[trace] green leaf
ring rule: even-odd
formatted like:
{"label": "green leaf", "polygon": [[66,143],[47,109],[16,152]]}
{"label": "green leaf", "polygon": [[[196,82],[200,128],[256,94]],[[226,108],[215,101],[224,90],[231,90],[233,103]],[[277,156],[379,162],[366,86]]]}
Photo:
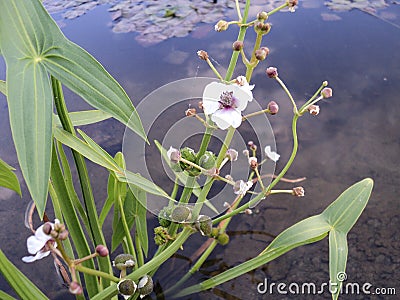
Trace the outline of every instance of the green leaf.
{"label": "green leaf", "polygon": [[1,290],[0,291],[0,299],[5,300],[16,300],[15,298],[10,295],[6,293]]}
{"label": "green leaf", "polygon": [[111,208],[115,202],[114,197],[114,185],[116,180],[113,172],[110,172],[109,175],[108,179],[107,192],[107,197],[100,214],[99,217],[99,221],[100,227],[102,227],[108,214],[111,209]]}
{"label": "green leaf", "polygon": [[[111,115],[100,110],[86,110],[88,111],[84,111],[70,112],[69,115],[70,119],[71,119],[73,126],[80,126],[93,124],[107,119],[111,118]],[[61,123],[57,115],[54,115],[54,122],[56,126],[61,127],[62,127]]]}
{"label": "green leaf", "polygon": [[106,168],[115,172],[121,172],[118,166],[112,158],[111,156],[105,154],[105,150],[99,151],[95,150],[93,147],[70,133],[60,128],[55,128],[54,132],[54,136],[57,140],[78,152],[85,157],[90,160]]}
{"label": "green leaf", "polygon": [[367,178],[353,185],[346,190],[330,205],[323,211],[322,215],[326,218],[328,222],[335,230],[348,233],[358,219],[365,207],[371,194],[373,186],[373,179]]}
{"label": "green leaf", "polygon": [[[123,207],[127,224],[128,224],[128,228],[131,229],[135,223],[135,219],[136,215],[134,209],[134,204],[135,200],[133,195],[131,191],[127,191],[126,197],[124,201]],[[125,236],[124,228],[122,222],[123,221],[119,218],[118,218],[113,227],[112,244],[111,251],[113,252],[119,245],[122,241]]]}
{"label": "green leaf", "polygon": [[[138,239],[143,252],[147,258],[148,252],[148,246],[147,223],[147,208],[146,210],[147,204],[146,193],[140,189],[131,187],[132,190],[135,197],[133,202],[134,204],[134,211],[136,216],[135,221],[135,226],[136,232],[135,239]],[[141,251],[138,248],[137,251]]]}
{"label": "green leaf", "polygon": [[13,171],[14,169],[2,160],[0,158],[0,186],[10,189],[16,192],[21,196],[21,191],[18,179],[14,172]]}
{"label": "green leaf", "polygon": [[329,234],[329,268],[332,297],[334,300],[338,299],[343,280],[347,279],[347,276],[345,272],[348,253],[347,237],[347,233],[339,232],[333,229]]}
{"label": "green leaf", "polygon": [[0,92],[4,94],[6,97],[7,95],[6,82],[2,80],[0,80]]}
{"label": "green leaf", "polygon": [[125,169],[124,174],[118,173],[116,173],[116,176],[119,181],[128,183],[129,184],[151,194],[167,198],[171,200],[172,200],[166,192],[154,183],[151,181],[138,174],[133,173],[130,171],[126,170]]}
{"label": "green leaf", "polygon": [[24,274],[10,262],[0,249],[0,272],[17,294],[21,300],[27,300],[36,299],[34,300],[48,299]]}

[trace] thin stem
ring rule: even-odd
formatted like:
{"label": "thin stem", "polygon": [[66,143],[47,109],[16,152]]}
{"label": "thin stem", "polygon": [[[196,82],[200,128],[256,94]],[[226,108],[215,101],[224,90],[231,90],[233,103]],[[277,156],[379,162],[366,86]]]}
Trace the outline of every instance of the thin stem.
{"label": "thin stem", "polygon": [[293,107],[294,114],[297,115],[299,114],[296,103],[295,102],[290,92],[284,83],[279,77],[275,77],[275,78],[279,84],[280,84],[282,88],[288,96],[292,103]]}
{"label": "thin stem", "polygon": [[293,190],[272,190],[268,193],[272,195],[273,194],[293,194]]}
{"label": "thin stem", "polygon": [[[230,63],[228,67],[227,72],[225,76],[225,80],[228,81],[231,79],[238,60],[239,52],[237,51],[233,51],[231,58]],[[246,23],[250,6],[250,0],[246,0],[246,2],[242,20],[242,23]],[[237,40],[243,42],[247,28],[247,26],[241,26],[239,32]]]}
{"label": "thin stem", "polygon": [[235,0],[235,5],[238,17],[238,18],[241,22],[243,18],[242,17],[240,9],[239,1],[237,0]]}
{"label": "thin stem", "polygon": [[222,81],[223,81],[223,78],[213,64],[210,59],[207,58],[206,61],[211,69],[218,78]]}
{"label": "thin stem", "polygon": [[263,184],[259,171],[257,166],[254,170],[257,177],[258,181],[260,184],[261,189],[264,190],[265,190],[264,184]]}
{"label": "thin stem", "polygon": [[320,99],[314,101],[315,98],[319,95],[323,88],[327,86],[327,81],[324,81],[319,88],[309,100],[307,100],[305,104],[300,108],[299,112],[301,113],[305,111],[308,107],[308,106],[313,104],[320,100]]}
{"label": "thin stem", "polygon": [[75,267],[76,271],[77,271],[91,275],[96,276],[107,279],[114,282],[119,282],[120,280],[120,279],[110,274],[104,272],[89,268],[85,267],[82,265],[76,265]]}
{"label": "thin stem", "polygon": [[254,112],[246,115],[242,117],[242,119],[243,121],[252,117],[267,113],[269,113],[269,109],[265,109],[263,110]]}
{"label": "thin stem", "polygon": [[248,65],[246,65],[246,78],[248,82],[250,82],[254,68],[257,66],[259,61],[257,59],[255,55],[256,50],[257,50],[260,48],[262,40],[263,34],[261,33],[257,33],[256,40],[253,49],[252,56]]}
{"label": "thin stem", "polygon": [[278,12],[282,9],[288,6],[288,3],[286,2],[287,3],[283,4],[280,6],[267,13],[269,17],[270,16],[274,14],[274,13]]}

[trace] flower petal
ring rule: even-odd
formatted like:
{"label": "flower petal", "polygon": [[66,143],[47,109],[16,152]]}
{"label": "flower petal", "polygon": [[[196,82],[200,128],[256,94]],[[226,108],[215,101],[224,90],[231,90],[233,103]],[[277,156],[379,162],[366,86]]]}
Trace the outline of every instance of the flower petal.
{"label": "flower petal", "polygon": [[47,241],[46,241],[39,239],[35,236],[29,236],[27,240],[27,248],[29,253],[31,254],[35,254],[41,250],[45,245]]}
{"label": "flower petal", "polygon": [[216,124],[220,129],[224,130],[231,126],[235,128],[239,127],[242,121],[242,117],[239,111],[235,109],[229,108],[230,109],[226,108],[218,110],[213,114],[212,114],[211,118]]}
{"label": "flower petal", "polygon": [[48,256],[50,253],[50,251],[38,251],[35,256],[26,256],[22,258],[22,261],[26,263],[30,263]]}
{"label": "flower petal", "polygon": [[268,158],[275,162],[277,162],[279,160],[280,156],[279,154],[271,150],[271,146],[266,146],[265,148],[265,152]]}

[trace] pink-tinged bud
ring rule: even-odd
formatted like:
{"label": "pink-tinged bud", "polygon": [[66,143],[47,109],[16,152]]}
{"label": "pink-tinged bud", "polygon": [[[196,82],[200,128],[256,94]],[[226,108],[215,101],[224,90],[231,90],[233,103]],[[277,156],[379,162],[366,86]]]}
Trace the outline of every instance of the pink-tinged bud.
{"label": "pink-tinged bud", "polygon": [[171,146],[169,150],[167,151],[167,155],[171,162],[174,163],[178,163],[180,161],[181,155],[180,151],[176,149]]}
{"label": "pink-tinged bud", "polygon": [[268,104],[267,108],[269,113],[269,114],[274,115],[278,113],[279,109],[279,108],[278,104],[274,101],[270,101]]}
{"label": "pink-tinged bud", "polygon": [[195,108],[190,108],[185,111],[185,115],[189,117],[192,116],[196,115],[196,111],[197,112]]}
{"label": "pink-tinged bud", "polygon": [[326,99],[332,97],[332,89],[330,88],[324,88],[321,92],[322,97]]}
{"label": "pink-tinged bud", "polygon": [[248,144],[249,148],[254,151],[258,150],[257,149],[257,145],[256,144],[255,145],[253,141],[249,141]]}
{"label": "pink-tinged bud", "polygon": [[298,5],[298,0],[287,0],[287,2],[286,2],[288,6],[289,7],[293,7],[297,5]]}
{"label": "pink-tinged bud", "polygon": [[65,240],[67,239],[69,234],[68,230],[64,230],[58,234],[58,238],[61,240]]}
{"label": "pink-tinged bud", "polygon": [[256,50],[255,52],[255,56],[257,60],[261,61],[265,60],[269,53],[269,49],[266,47],[261,47],[261,48]]}
{"label": "pink-tinged bud", "polygon": [[197,50],[197,54],[200,59],[204,60],[208,60],[209,58],[208,54],[207,52],[203,50],[199,50],[198,52]]}
{"label": "pink-tinged bud", "polygon": [[268,13],[264,11],[261,12],[257,14],[257,19],[260,21],[264,20],[264,21],[268,19]]}
{"label": "pink-tinged bud", "polygon": [[297,197],[304,197],[305,193],[305,192],[303,187],[295,187],[291,190],[293,190],[292,194]]}
{"label": "pink-tinged bud", "polygon": [[244,151],[243,149],[243,155],[246,155],[244,156],[249,157],[249,152],[246,148]]}
{"label": "pink-tinged bud", "polygon": [[95,249],[96,253],[101,257],[105,257],[109,255],[109,251],[107,247],[103,245],[97,245]]}
{"label": "pink-tinged bud", "polygon": [[52,229],[52,227],[50,223],[48,222],[44,224],[42,228],[43,232],[47,235],[49,235],[51,233]]}
{"label": "pink-tinged bud", "polygon": [[83,293],[83,289],[81,285],[77,282],[76,281],[72,281],[70,284],[69,288],[69,292],[72,294],[77,295],[79,295]]}
{"label": "pink-tinged bud", "polygon": [[308,108],[309,113],[313,115],[318,115],[320,111],[320,109],[318,105],[310,105]]}
{"label": "pink-tinged bud", "polygon": [[236,161],[238,156],[238,152],[234,149],[228,149],[226,152],[226,157],[228,157],[230,161]]}
{"label": "pink-tinged bud", "polygon": [[258,166],[257,158],[255,157],[249,157],[248,161],[251,169],[253,169],[253,170],[257,168]]}
{"label": "pink-tinged bud", "polygon": [[244,45],[242,41],[235,41],[232,46],[233,50],[235,51],[239,51],[243,48],[243,44]]}
{"label": "pink-tinged bud", "polygon": [[221,20],[215,25],[215,28],[214,26],[215,31],[219,32],[227,30],[229,26],[229,23],[227,21]]}
{"label": "pink-tinged bud", "polygon": [[273,67],[268,67],[266,71],[267,76],[270,78],[274,78],[278,77],[278,72],[277,68]]}

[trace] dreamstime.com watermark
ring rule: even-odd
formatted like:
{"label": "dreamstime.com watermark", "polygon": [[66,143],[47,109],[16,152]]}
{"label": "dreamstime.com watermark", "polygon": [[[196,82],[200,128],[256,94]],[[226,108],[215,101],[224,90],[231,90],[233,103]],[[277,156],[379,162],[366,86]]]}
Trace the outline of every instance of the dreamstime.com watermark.
{"label": "dreamstime.com watermark", "polygon": [[[261,294],[279,294],[284,295],[288,294],[299,295],[320,295],[326,293],[337,293],[339,287],[339,283],[334,283],[330,281],[319,284],[308,282],[301,283],[293,282],[288,283],[286,282],[269,282],[266,277],[265,280],[257,285],[257,292]],[[392,287],[374,287],[371,283],[365,282],[366,283],[347,282],[347,274],[343,272],[338,272],[337,278],[342,284],[339,292],[340,294],[355,295],[396,295],[396,288]]]}

